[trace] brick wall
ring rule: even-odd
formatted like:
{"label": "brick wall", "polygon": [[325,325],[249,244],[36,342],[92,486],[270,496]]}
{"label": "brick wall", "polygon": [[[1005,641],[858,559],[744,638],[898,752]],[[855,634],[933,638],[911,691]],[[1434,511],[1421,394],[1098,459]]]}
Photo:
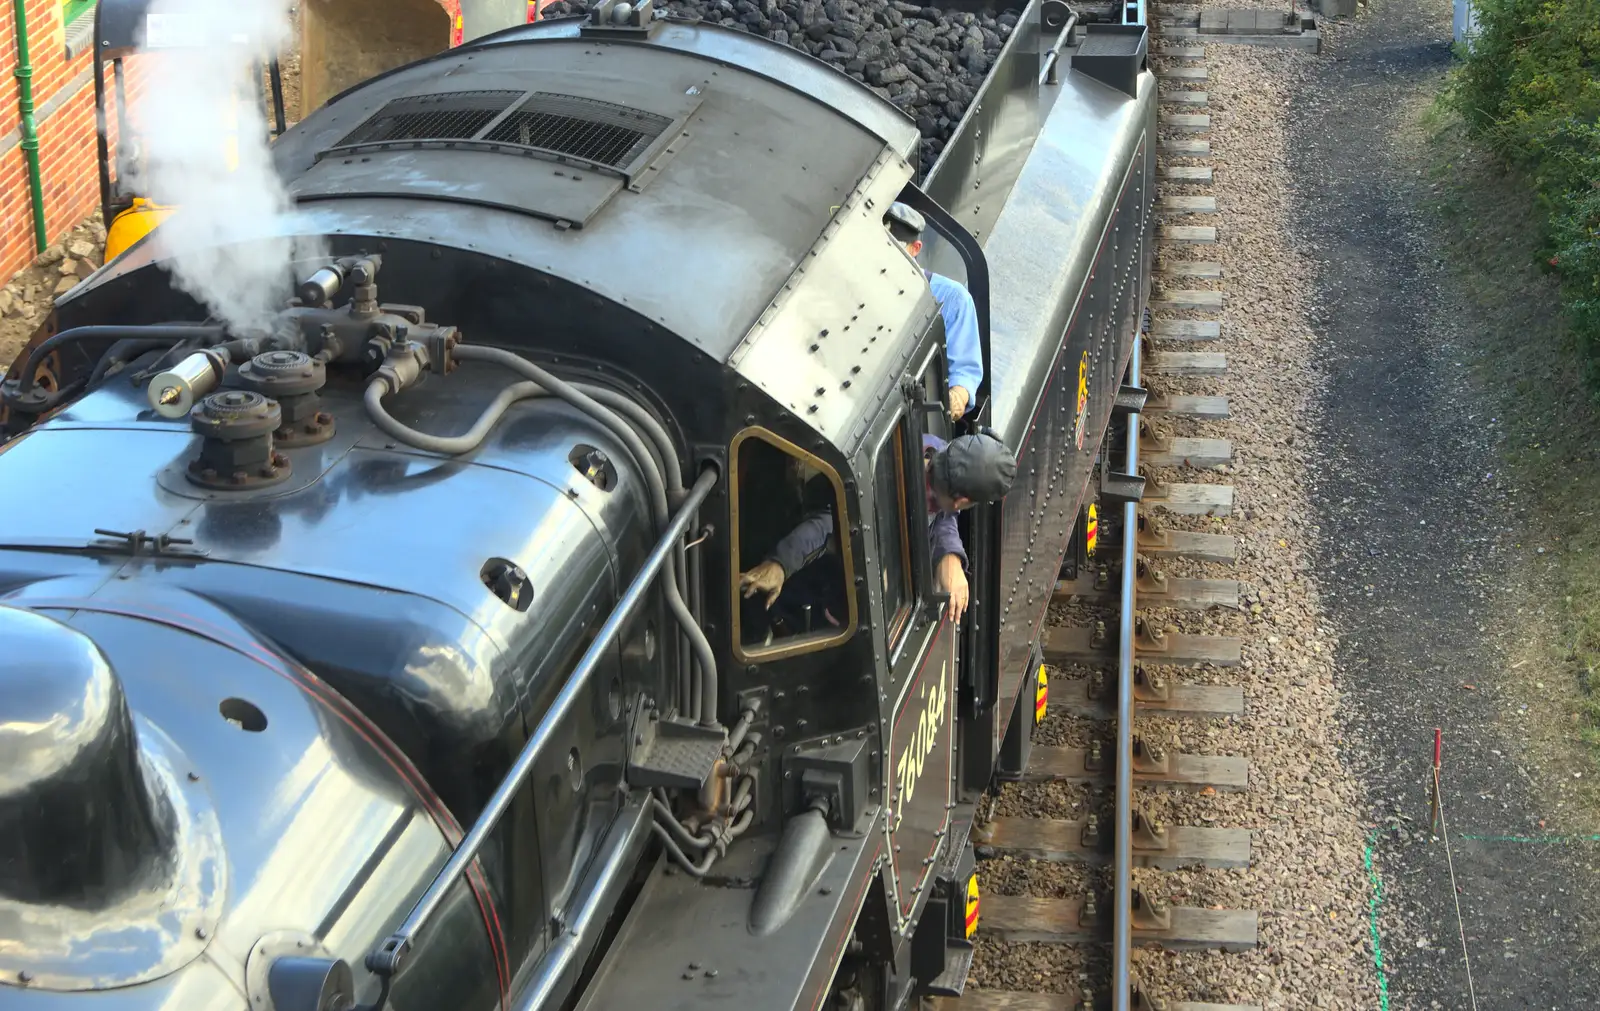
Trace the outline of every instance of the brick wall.
{"label": "brick wall", "polygon": [[[33,88],[48,237],[54,242],[99,206],[92,64],[86,51],[69,60],[61,0],[27,0],[28,33],[33,71]],[[36,256],[32,220],[33,211],[21,138],[18,98],[16,23],[9,2],[0,14],[0,195],[0,282],[8,278]]]}

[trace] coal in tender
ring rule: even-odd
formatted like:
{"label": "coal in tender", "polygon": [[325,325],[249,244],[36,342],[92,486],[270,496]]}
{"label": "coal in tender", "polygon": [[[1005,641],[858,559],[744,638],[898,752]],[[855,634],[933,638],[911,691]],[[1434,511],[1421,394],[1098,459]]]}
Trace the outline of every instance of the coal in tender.
{"label": "coal in tender", "polygon": [[[759,35],[812,55],[867,86],[914,118],[921,133],[920,165],[924,175],[936,161],[1020,17],[1020,10],[1008,9],[998,15],[943,10],[896,0],[666,0],[664,8],[669,17],[697,22],[706,21]],[[543,9],[546,18],[588,13],[588,0],[561,0]]]}

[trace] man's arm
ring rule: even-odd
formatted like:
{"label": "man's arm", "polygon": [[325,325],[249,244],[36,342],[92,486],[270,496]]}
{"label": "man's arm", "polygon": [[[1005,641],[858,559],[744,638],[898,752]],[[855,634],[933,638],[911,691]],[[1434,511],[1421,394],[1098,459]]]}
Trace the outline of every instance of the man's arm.
{"label": "man's arm", "polygon": [[968,558],[961,540],[955,513],[941,512],[930,523],[931,558],[936,567],[943,556],[952,555],[957,557],[963,570],[968,566]]}
{"label": "man's arm", "polygon": [[826,511],[818,511],[808,515],[776,545],[768,557],[783,566],[785,577],[789,578],[816,558],[825,549],[828,539],[834,532],[832,513]]}
{"label": "man's arm", "polygon": [[965,286],[935,273],[930,280],[933,292],[940,303],[946,331],[946,355],[948,363],[949,387],[963,387],[972,399],[984,377],[977,313],[974,301]]}
{"label": "man's arm", "polygon": [[777,544],[767,558],[740,575],[740,586],[746,599],[759,592],[766,595],[766,605],[770,608],[780,595],[785,581],[811,562],[825,549],[833,528],[832,514],[824,510],[809,514]]}
{"label": "man's arm", "polygon": [[969,588],[965,570],[968,560],[961,541],[955,515],[941,511],[930,525],[931,549],[936,585],[950,596],[947,611],[958,625],[969,603]]}

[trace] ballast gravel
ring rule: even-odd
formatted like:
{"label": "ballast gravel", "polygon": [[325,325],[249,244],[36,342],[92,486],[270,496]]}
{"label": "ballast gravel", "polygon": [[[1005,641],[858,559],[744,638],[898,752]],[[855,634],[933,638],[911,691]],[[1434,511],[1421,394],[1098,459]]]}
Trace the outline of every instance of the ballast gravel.
{"label": "ballast gravel", "polygon": [[[1147,379],[1165,392],[1225,395],[1232,415],[1224,421],[1161,419],[1155,425],[1169,435],[1231,439],[1233,460],[1222,469],[1159,469],[1152,475],[1163,481],[1233,485],[1233,512],[1227,517],[1161,515],[1168,529],[1232,534],[1240,544],[1237,564],[1159,559],[1168,576],[1240,580],[1240,608],[1200,612],[1150,608],[1152,620],[1188,633],[1239,637],[1243,664],[1237,668],[1152,668],[1174,682],[1243,686],[1246,713],[1234,719],[1139,718],[1139,733],[1170,748],[1194,754],[1246,756],[1250,783],[1244,793],[1137,790],[1137,805],[1166,825],[1245,828],[1251,832],[1251,866],[1238,870],[1135,871],[1135,882],[1174,905],[1259,912],[1259,947],[1243,953],[1136,951],[1134,970],[1150,994],[1172,1000],[1254,1005],[1267,1009],[1370,1009],[1381,1005],[1370,943],[1361,788],[1341,759],[1333,633],[1311,574],[1317,536],[1307,495],[1311,452],[1305,435],[1319,390],[1304,292],[1309,265],[1287,239],[1293,189],[1284,163],[1290,90],[1315,56],[1263,48],[1206,44],[1207,81],[1164,83],[1163,88],[1207,91],[1212,155],[1196,159],[1162,155],[1162,165],[1212,165],[1213,184],[1162,184],[1161,194],[1214,194],[1220,213],[1166,218],[1163,223],[1213,224],[1219,229],[1216,245],[1162,246],[1157,267],[1184,259],[1221,262],[1222,279],[1173,278],[1156,288],[1222,290],[1227,297],[1221,314],[1183,310],[1162,317],[1222,320],[1222,339],[1211,342],[1155,342],[1156,351],[1219,351],[1228,355],[1226,376]],[[1103,999],[1108,959],[1096,951],[980,940],[969,986],[1076,994],[1088,985]],[[979,864],[984,893],[1077,898],[1092,880],[1108,902],[1109,869],[1001,858]],[[1111,817],[1110,790],[1065,784],[1008,785],[991,804],[995,814],[1078,819],[1091,812]],[[1078,718],[1055,709],[1034,738],[1039,743],[1080,746],[1093,735],[1109,741],[1111,723]],[[1097,609],[1080,601],[1053,607],[1053,623],[1090,621]],[[1052,670],[1053,683],[1088,675],[1087,669]],[[1156,69],[1186,64],[1154,56]]]}

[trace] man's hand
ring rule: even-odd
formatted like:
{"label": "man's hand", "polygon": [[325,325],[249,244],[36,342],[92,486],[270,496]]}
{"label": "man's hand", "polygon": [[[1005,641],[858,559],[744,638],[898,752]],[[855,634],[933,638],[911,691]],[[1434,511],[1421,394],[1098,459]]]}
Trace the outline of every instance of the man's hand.
{"label": "man's hand", "polygon": [[748,599],[758,592],[766,593],[766,606],[769,610],[779,597],[785,578],[783,567],[775,561],[768,560],[761,563],[740,576],[740,585],[744,598]]}
{"label": "man's hand", "polygon": [[949,391],[950,403],[950,409],[952,420],[958,421],[963,417],[970,402],[970,394],[966,389],[960,386],[952,386]]}
{"label": "man's hand", "polygon": [[968,582],[963,569],[960,557],[954,554],[948,554],[941,557],[936,566],[936,578],[940,590],[948,593],[950,598],[945,612],[951,615],[954,623],[959,624],[968,605],[969,593]]}

